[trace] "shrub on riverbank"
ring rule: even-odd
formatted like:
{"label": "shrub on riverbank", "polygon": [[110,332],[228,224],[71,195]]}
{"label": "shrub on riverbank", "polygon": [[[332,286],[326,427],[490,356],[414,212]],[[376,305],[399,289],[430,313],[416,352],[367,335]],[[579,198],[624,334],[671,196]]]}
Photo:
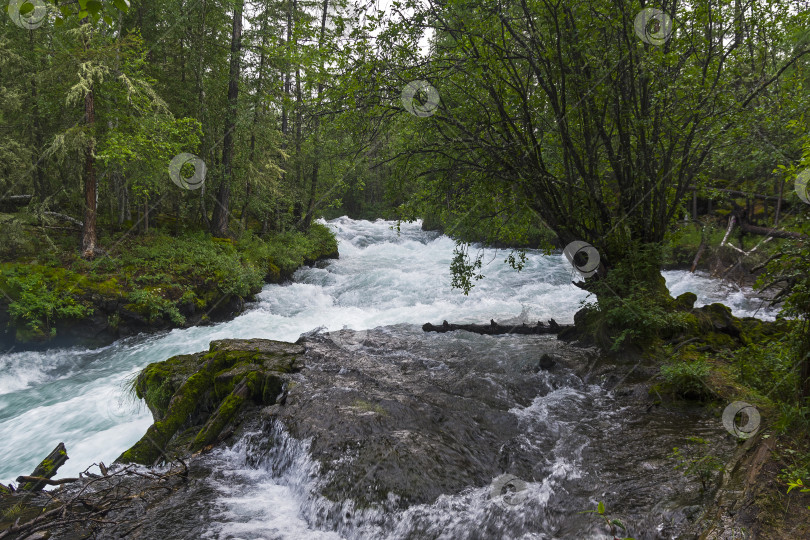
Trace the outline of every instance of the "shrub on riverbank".
{"label": "shrub on riverbank", "polygon": [[107,254],[90,261],[81,258],[72,251],[62,250],[53,242],[52,249],[33,255],[21,254],[17,261],[0,263],[0,289],[4,293],[0,303],[0,322],[6,343],[13,344],[41,343],[72,335],[86,339],[100,333],[103,341],[136,332],[192,325],[239,311],[245,300],[260,291],[264,282],[280,282],[289,278],[298,267],[325,258],[337,256],[337,243],[330,229],[315,223],[308,232],[288,232],[261,238],[249,232],[237,240],[216,238],[200,231],[193,231],[177,237],[162,233],[130,238],[125,235],[110,241]]}

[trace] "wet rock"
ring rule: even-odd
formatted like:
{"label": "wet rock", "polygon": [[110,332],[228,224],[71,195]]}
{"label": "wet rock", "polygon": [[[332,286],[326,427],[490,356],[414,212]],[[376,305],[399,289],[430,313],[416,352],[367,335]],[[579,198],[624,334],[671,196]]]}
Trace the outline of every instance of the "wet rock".
{"label": "wet rock", "polygon": [[538,369],[543,370],[549,370],[553,368],[556,364],[556,362],[551,356],[547,354],[543,354],[540,358],[538,364]]}
{"label": "wet rock", "polygon": [[250,405],[273,405],[282,393],[290,374],[302,369],[300,358],[305,349],[300,345],[260,339],[247,340],[225,340],[211,342],[209,351],[188,355],[179,355],[162,362],[151,364],[140,373],[134,384],[136,395],[146,401],[155,421],[141,440],[119,457],[118,462],[150,465],[176,453],[182,454],[199,450],[215,442],[228,426],[238,421],[240,410]]}

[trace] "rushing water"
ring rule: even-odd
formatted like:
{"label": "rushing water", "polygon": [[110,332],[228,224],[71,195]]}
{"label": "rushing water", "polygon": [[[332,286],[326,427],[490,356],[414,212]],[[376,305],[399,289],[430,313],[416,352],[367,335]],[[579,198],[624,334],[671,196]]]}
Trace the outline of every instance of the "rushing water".
{"label": "rushing water", "polygon": [[[483,269],[486,279],[478,281],[468,296],[451,289],[449,268],[454,244],[450,238],[421,230],[419,224],[403,224],[398,234],[392,222],[368,222],[339,218],[328,223],[338,235],[341,258],[322,267],[300,269],[290,284],[266,286],[250,309],[232,321],[211,326],[176,330],[160,335],[127,339],[98,350],[70,349],[4,354],[0,360],[0,482],[11,482],[18,474],[27,474],[59,441],[65,441],[70,458],[59,475],[74,475],[95,461],[112,461],[143,434],[152,421],[150,413],[128,396],[127,385],[143,366],[178,354],[205,350],[212,339],[257,337],[293,341],[302,333],[318,327],[361,330],[394,325],[413,339],[419,339],[419,325],[429,321],[480,322],[492,319],[533,321],[554,318],[561,323],[570,323],[587,294],[571,284],[571,268],[562,256],[530,252],[524,270],[518,274],[504,263],[505,251],[486,251]],[[238,496],[223,492],[223,512],[232,522],[274,531],[272,538],[313,538],[312,524],[301,518],[300,498],[290,497],[291,482],[280,482],[266,471],[239,467],[233,472],[253,487]],[[681,271],[668,271],[663,274],[673,295],[692,290],[698,297],[698,305],[718,301],[728,304],[736,315],[774,318],[749,291],[731,287],[705,277]],[[534,430],[554,408],[573,400],[594,400],[586,388],[564,387],[547,395],[531,406],[514,410]],[[554,483],[554,474],[567,475],[564,463],[555,463],[547,482]],[[239,529],[227,531],[234,536],[256,537]],[[228,451],[237,463],[243,447]],[[321,538],[339,538],[335,532],[323,532]],[[454,499],[436,503],[453,506],[459,502]],[[543,484],[532,489],[551,489]],[[217,535],[216,526],[207,534]]]}

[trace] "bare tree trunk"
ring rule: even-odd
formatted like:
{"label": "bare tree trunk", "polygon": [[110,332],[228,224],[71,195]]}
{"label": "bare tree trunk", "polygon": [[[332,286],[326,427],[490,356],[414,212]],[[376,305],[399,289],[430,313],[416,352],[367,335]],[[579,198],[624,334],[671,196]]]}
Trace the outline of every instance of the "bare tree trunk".
{"label": "bare tree trunk", "polygon": [[774,228],[777,228],[779,224],[780,215],[783,196],[784,180],[779,178],[778,183],[778,194],[776,206],[775,210],[774,223]]}
{"label": "bare tree trunk", "polygon": [[[302,182],[303,172],[303,162],[301,154],[302,136],[302,114],[303,100],[301,86],[301,72],[300,65],[296,67],[296,98],[295,141],[296,163],[296,176],[295,181],[296,191],[303,190]],[[294,216],[297,221],[301,216],[299,199],[294,206]],[[302,222],[298,221],[297,225],[300,226]]]}
{"label": "bare tree trunk", "polygon": [[123,176],[120,171],[116,171],[113,176],[116,187],[118,206],[118,225],[121,226],[127,220],[131,220],[131,213],[128,189],[125,178]]}
{"label": "bare tree trunk", "polygon": [[[317,190],[320,160],[321,156],[320,147],[321,143],[320,138],[320,118],[316,112],[314,124],[313,165],[310,185],[310,189],[303,229],[307,230],[310,228],[315,208],[315,199]],[[322,50],[328,12],[329,0],[323,0],[322,14],[320,32],[318,45],[319,55],[322,54]],[[319,105],[321,96],[323,90],[322,73],[320,73],[316,96],[316,104]],[[321,71],[323,71],[323,63],[322,58],[319,58]]]}
{"label": "bare tree trunk", "polygon": [[[42,151],[43,145],[43,139],[38,97],[38,85],[36,75],[32,75],[31,82],[31,97],[32,109],[33,131],[33,140],[36,151],[32,155],[34,183],[34,191],[38,199],[41,201],[46,197],[46,188],[41,168],[39,164],[39,156]],[[29,42],[32,50],[35,50],[34,32],[29,32]]]}
{"label": "bare tree trunk", "polygon": [[143,218],[144,216],[143,223],[143,228],[144,234],[149,234],[149,205],[148,196],[146,196],[144,200],[144,208],[143,206],[144,211]]}
{"label": "bare tree trunk", "polygon": [[241,62],[242,16],[244,0],[239,0],[234,8],[232,35],[228,97],[228,109],[226,113],[224,138],[222,156],[222,177],[218,192],[211,225],[211,232],[216,236],[226,236],[228,228],[230,197],[231,192],[230,185],[232,174],[232,164],[234,149],[234,131],[236,122]]}
{"label": "bare tree trunk", "polygon": [[94,107],[94,92],[92,86],[85,97],[85,120],[90,129],[91,134],[85,154],[85,203],[84,224],[82,238],[82,257],[87,258],[94,258],[96,249],[97,239],[96,219],[97,215],[97,188],[94,151],[95,140],[92,134],[95,122]]}
{"label": "bare tree trunk", "polygon": [[[255,159],[256,135],[262,104],[261,99],[263,94],[264,72],[266,57],[266,38],[267,14],[265,13],[260,31],[262,36],[260,58],[256,94],[256,99],[254,105],[254,113],[251,133],[249,161],[252,165]],[[248,218],[249,206],[252,194],[252,187],[251,178],[246,178],[246,187],[245,199],[241,214],[242,231],[246,230]]]}
{"label": "bare tree trunk", "polygon": [[[282,108],[281,129],[283,135],[285,136],[282,142],[282,148],[286,148],[287,143],[286,138],[288,131],[288,107],[287,100],[290,94],[291,88],[291,73],[288,60],[285,60],[284,87],[283,86],[284,100]],[[294,12],[297,6],[296,0],[289,0],[287,4],[287,23],[285,44],[288,44],[287,50],[290,50],[289,44],[292,42],[293,32]]]}
{"label": "bare tree trunk", "polygon": [[693,221],[697,221],[698,214],[697,205],[697,190],[695,186],[692,191],[692,217]]}

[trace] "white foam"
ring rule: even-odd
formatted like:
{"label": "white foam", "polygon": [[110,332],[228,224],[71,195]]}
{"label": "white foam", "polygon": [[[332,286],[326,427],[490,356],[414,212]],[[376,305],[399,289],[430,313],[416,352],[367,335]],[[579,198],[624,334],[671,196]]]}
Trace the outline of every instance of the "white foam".
{"label": "white foam", "polygon": [[[341,258],[322,268],[304,268],[295,273],[295,284],[266,286],[250,310],[231,321],[217,325],[176,330],[160,335],[124,341],[94,352],[78,349],[0,355],[0,483],[26,473],[61,440],[67,445],[71,466],[81,460],[89,462],[115,457],[139,439],[151,419],[144,409],[110,414],[100,400],[114,401],[124,394],[124,378],[132,376],[149,363],[164,360],[174,355],[206,350],[211,340],[233,338],[263,338],[293,341],[301,334],[321,326],[333,331],[346,327],[357,330],[402,323],[476,322],[519,318],[528,321],[555,319],[561,323],[570,323],[588,294],[571,284],[571,267],[561,255],[546,256],[539,252],[529,252],[524,270],[518,274],[503,262],[508,252],[488,250],[481,273],[487,276],[466,295],[451,288],[450,264],[455,243],[447,237],[420,230],[420,223],[403,223],[399,234],[391,221],[356,221],[344,217],[329,222],[339,237]],[[735,314],[773,318],[773,312],[757,312],[748,290],[730,290],[705,276],[672,271],[663,273],[674,294],[690,290],[697,294],[699,303],[728,302]]]}

